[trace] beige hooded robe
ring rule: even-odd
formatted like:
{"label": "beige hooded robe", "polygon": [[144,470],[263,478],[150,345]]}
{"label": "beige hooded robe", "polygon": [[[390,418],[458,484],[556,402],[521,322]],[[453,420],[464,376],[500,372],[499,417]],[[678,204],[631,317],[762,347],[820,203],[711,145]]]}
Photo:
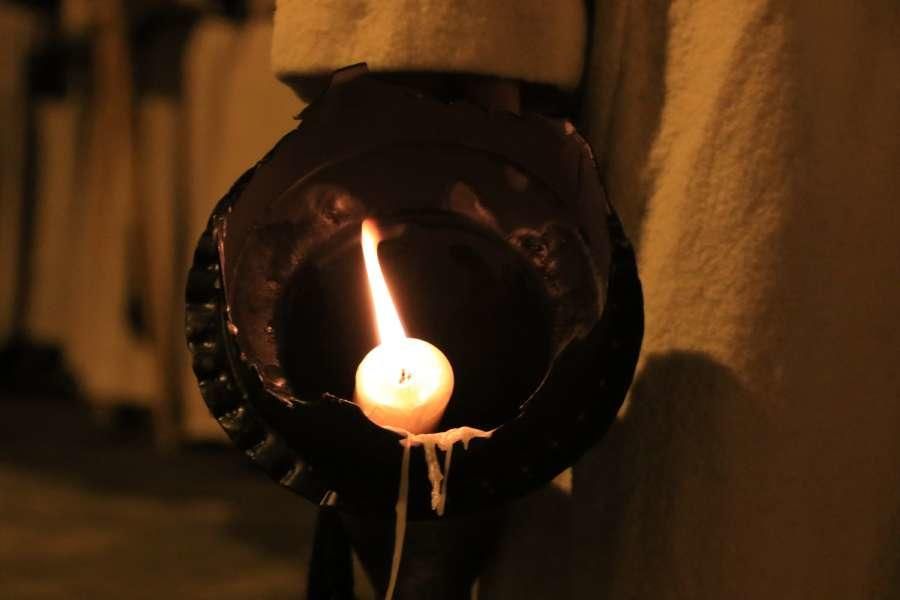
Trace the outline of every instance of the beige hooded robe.
{"label": "beige hooded robe", "polygon": [[607,438],[576,466],[571,496],[549,489],[516,505],[517,524],[481,587],[481,598],[683,598],[717,600],[724,598],[900,598],[900,283],[900,2],[872,0],[863,3],[683,0],[599,0],[591,18],[580,1],[370,0],[336,3],[319,0],[281,0],[276,11],[272,59],[275,71],[284,80],[364,61],[374,70],[438,70],[498,75],[575,89],[585,63],[587,99],[581,121],[595,148],[602,177],[638,248],[646,299],[646,338],[632,394]]}

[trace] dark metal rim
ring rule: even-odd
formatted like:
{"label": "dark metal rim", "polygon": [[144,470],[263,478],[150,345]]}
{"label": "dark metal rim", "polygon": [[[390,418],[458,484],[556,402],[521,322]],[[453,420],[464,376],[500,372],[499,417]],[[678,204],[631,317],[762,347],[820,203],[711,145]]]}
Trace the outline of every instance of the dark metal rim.
{"label": "dark metal rim", "polygon": [[[584,345],[574,351],[583,365],[585,359],[608,361],[614,368],[599,388],[602,398],[578,397],[572,402],[572,436],[566,440],[559,428],[542,428],[542,419],[559,420],[545,401],[541,406],[526,407],[520,415],[500,428],[489,443],[475,440],[469,454],[474,460],[461,462],[459,468],[469,471],[485,500],[495,501],[532,489],[575,460],[607,430],[632,380],[643,333],[643,311],[634,253],[611,206],[607,203],[607,221],[612,249],[607,301],[600,320]],[[242,450],[275,481],[317,503],[323,501],[331,489],[321,476],[262,416],[252,400],[266,393],[259,375],[243,360],[229,318],[222,274],[222,252],[218,241],[227,216],[261,165],[265,164],[296,130],[286,135],[264,158],[242,175],[216,206],[198,243],[187,285],[186,335],[202,396],[212,414],[238,448]],[[489,474],[496,471],[496,460],[485,447],[519,448],[522,435],[528,436],[530,449],[508,468],[517,475],[504,476],[500,490]],[[579,392],[579,386],[560,386],[561,393]],[[585,147],[591,169],[595,168],[587,144],[578,138]],[[540,440],[527,433],[537,426]],[[474,466],[476,454],[482,459],[480,466]]]}
{"label": "dark metal rim", "polygon": [[[212,415],[236,446],[278,483],[303,495],[314,502],[321,502],[329,490],[311,474],[312,469],[260,416],[249,400],[255,394],[264,393],[258,375],[248,372],[238,379],[235,375],[249,369],[240,359],[234,335],[228,328],[226,302],[222,280],[219,250],[214,232],[255,172],[277,150],[277,145],[266,156],[242,175],[216,206],[196,247],[186,289],[186,335],[188,348],[192,356],[192,365],[203,398]],[[246,389],[249,384],[258,389]]]}
{"label": "dark metal rim", "polygon": [[[258,413],[250,400],[254,395],[266,393],[257,374],[252,372],[239,357],[240,351],[228,326],[224,289],[222,283],[215,229],[252,176],[257,164],[242,176],[216,207],[198,243],[188,281],[186,327],[188,347],[193,357],[193,369],[198,380],[202,396],[212,414],[234,444],[275,481],[317,503],[321,503],[329,493],[329,487],[317,477],[312,468]],[[614,212],[609,215],[614,251],[613,269],[609,275],[621,282],[632,281],[639,305],[630,307],[611,302],[606,306],[601,323],[609,323],[619,332],[611,332],[609,348],[623,354],[627,361],[632,358],[617,382],[609,382],[610,387],[627,389],[632,377],[642,333],[642,309],[633,251]],[[481,486],[486,498],[497,497],[498,491],[491,481],[483,481]],[[545,440],[548,453],[557,454],[560,449],[558,439]],[[575,424],[585,425],[585,421],[593,420],[587,409],[576,415]],[[625,335],[626,325],[633,325],[640,318],[639,327],[630,335]],[[517,469],[528,476],[529,464]],[[577,454],[583,449],[573,448],[572,454]],[[532,477],[541,477],[536,471]]]}

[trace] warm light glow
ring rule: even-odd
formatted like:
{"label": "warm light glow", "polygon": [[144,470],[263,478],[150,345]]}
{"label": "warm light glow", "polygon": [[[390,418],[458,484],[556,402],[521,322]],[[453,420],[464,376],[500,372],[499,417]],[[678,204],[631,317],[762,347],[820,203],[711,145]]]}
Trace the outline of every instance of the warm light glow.
{"label": "warm light glow", "polygon": [[[437,347],[423,340],[407,337],[379,263],[377,251],[381,238],[373,220],[365,219],[361,229],[361,244],[380,343],[365,356],[358,367],[355,380],[354,400],[369,419],[378,425],[399,429],[405,433],[399,492],[396,508],[397,518],[392,563],[386,598],[391,600],[396,584],[406,526],[406,510],[411,440],[418,440],[426,446],[429,479],[432,485],[432,508],[443,515],[452,446],[456,440],[464,440],[464,446],[473,435],[469,431],[486,436],[491,434],[467,428],[456,429],[448,432],[417,437],[435,431],[453,392],[454,374],[448,359]],[[446,454],[444,472],[439,471],[434,445],[440,442]]]}
{"label": "warm light glow", "polygon": [[362,222],[361,237],[362,249],[379,338],[382,344],[402,339],[407,337],[403,326],[386,282],[378,258],[377,249],[381,239],[378,231],[372,219],[367,219]]}
{"label": "warm light glow", "polygon": [[452,367],[444,354],[436,347],[425,341],[407,337],[378,260],[377,249],[381,238],[373,220],[367,219],[362,224],[361,243],[380,344],[368,353],[357,369],[354,396],[355,400],[369,419],[382,426],[398,428],[413,433],[425,433],[434,430],[441,418],[452,393],[454,382]]}

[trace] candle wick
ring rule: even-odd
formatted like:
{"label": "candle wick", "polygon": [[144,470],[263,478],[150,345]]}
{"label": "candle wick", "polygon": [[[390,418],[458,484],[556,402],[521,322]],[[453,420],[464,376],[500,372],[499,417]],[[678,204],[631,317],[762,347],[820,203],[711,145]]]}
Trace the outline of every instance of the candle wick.
{"label": "candle wick", "polygon": [[398,384],[404,384],[411,380],[413,376],[411,372],[406,369],[405,367],[401,367],[399,379]]}

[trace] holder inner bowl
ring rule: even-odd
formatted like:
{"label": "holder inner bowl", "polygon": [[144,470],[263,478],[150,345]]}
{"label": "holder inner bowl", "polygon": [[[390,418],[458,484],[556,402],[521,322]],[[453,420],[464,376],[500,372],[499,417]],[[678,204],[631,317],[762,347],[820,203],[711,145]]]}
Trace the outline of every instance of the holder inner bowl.
{"label": "holder inner bowl", "polygon": [[[552,346],[549,301],[539,278],[523,257],[500,237],[454,214],[417,212],[379,221],[385,229],[403,228],[401,233],[380,243],[380,261],[408,335],[429,341],[444,352],[454,368],[455,391],[439,428],[444,429],[465,425],[489,430],[513,418],[544,377],[551,360]],[[302,398],[313,398],[325,392],[352,399],[355,370],[366,353],[378,344],[357,228],[349,228],[328,242],[290,278],[276,314],[277,348],[282,369],[295,394]]]}
{"label": "holder inner bowl", "polygon": [[[338,492],[347,511],[382,516],[393,514],[402,454],[396,434],[375,426],[350,404],[317,397],[324,391],[351,399],[356,366],[376,341],[358,239],[360,219],[413,212],[414,229],[382,245],[380,256],[409,333],[433,342],[449,356],[456,372],[457,386],[442,426],[504,427],[454,457],[450,512],[461,514],[520,493],[546,481],[583,452],[612,421],[633,373],[641,334],[640,290],[630,249],[600,190],[589,148],[569,127],[539,117],[486,113],[463,105],[444,106],[356,77],[304,113],[302,123],[241,179],[219,204],[195,254],[188,292],[190,345],[205,401],[237,445],[279,482],[318,503],[328,490]],[[431,517],[422,450],[410,456],[410,517]],[[425,218],[440,211],[470,222]]]}

